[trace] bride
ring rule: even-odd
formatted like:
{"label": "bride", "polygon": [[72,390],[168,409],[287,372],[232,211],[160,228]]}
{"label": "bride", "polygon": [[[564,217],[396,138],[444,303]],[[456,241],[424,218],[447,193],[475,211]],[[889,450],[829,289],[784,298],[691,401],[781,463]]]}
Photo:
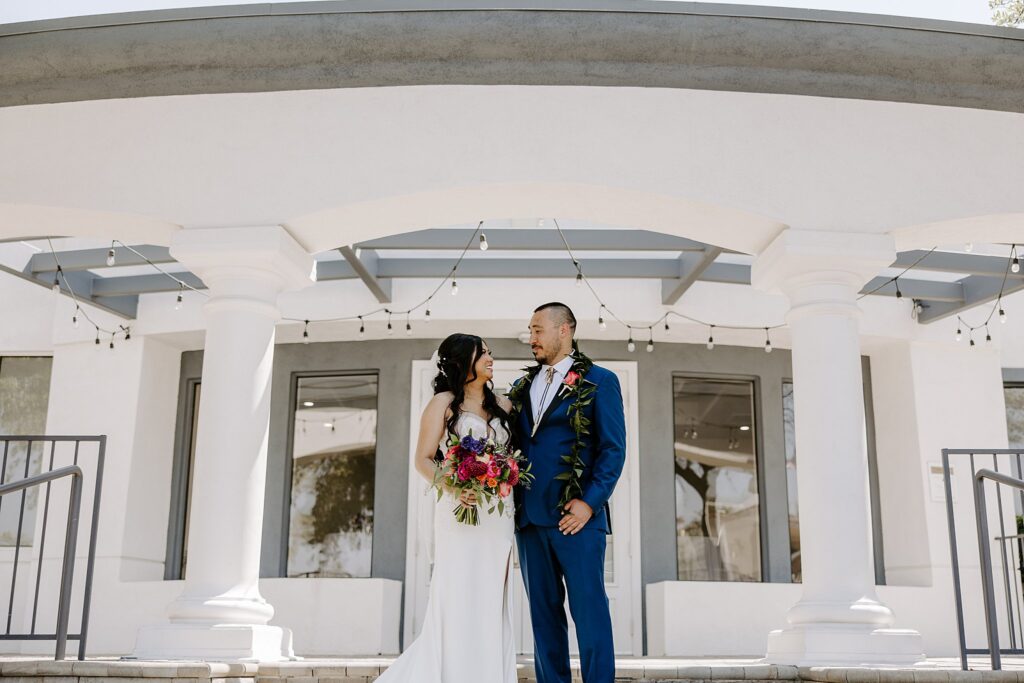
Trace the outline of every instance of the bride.
{"label": "bride", "polygon": [[[376,681],[382,683],[515,683],[517,678],[512,613],[512,553],[514,530],[513,505],[506,506],[503,515],[480,508],[478,527],[456,522],[452,507],[478,505],[473,493],[448,489],[437,503],[434,516],[434,563],[426,613],[420,635]],[[499,444],[508,442],[512,435],[509,419],[510,401],[492,391],[493,359],[486,344],[476,335],[452,334],[438,348],[438,374],[434,381],[435,394],[423,412],[415,457],[415,470],[429,482],[433,482],[439,444],[447,449],[448,434],[488,436]]]}

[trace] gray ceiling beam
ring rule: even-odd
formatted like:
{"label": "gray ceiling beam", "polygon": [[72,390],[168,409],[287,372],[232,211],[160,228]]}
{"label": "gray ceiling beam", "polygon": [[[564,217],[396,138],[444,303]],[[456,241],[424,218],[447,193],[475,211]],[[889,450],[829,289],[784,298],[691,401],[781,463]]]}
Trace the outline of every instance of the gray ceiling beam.
{"label": "gray ceiling beam", "polygon": [[675,305],[683,295],[722,252],[721,248],[710,246],[700,253],[683,252],[678,261],[680,272],[679,278],[662,280],[662,305]]}
{"label": "gray ceiling beam", "polygon": [[[574,251],[600,250],[607,251],[690,251],[702,252],[708,245],[688,239],[646,230],[612,230],[579,229],[562,231]],[[475,229],[427,229],[368,241],[355,245],[363,249],[396,249],[463,250],[469,242]],[[490,250],[518,250],[537,251],[564,250],[565,246],[557,230],[550,228],[540,229],[524,228],[484,230]],[[471,249],[478,249],[478,243],[469,244]]]}
{"label": "gray ceiling beam", "polygon": [[372,249],[360,248],[359,255],[351,246],[344,246],[337,249],[381,305],[392,303],[392,280],[379,279],[377,275],[379,258]]}
{"label": "gray ceiling beam", "polygon": [[[571,261],[567,259],[515,259],[487,258],[483,259],[465,259],[459,266],[455,277],[478,278],[552,278],[575,277],[576,271]],[[678,260],[672,259],[579,259],[584,275],[596,278],[666,278],[678,276]],[[378,275],[384,277],[419,277],[424,278],[443,277],[451,273],[452,263],[450,259],[382,259],[378,263]]]}
{"label": "gray ceiling beam", "polygon": [[[927,302],[960,303],[964,302],[964,289],[960,281],[951,283],[908,279],[902,276],[899,280],[899,290],[906,299],[917,299]],[[895,297],[897,292],[896,286],[892,279],[887,277],[876,277],[861,290],[862,294],[869,292],[874,295]]]}
{"label": "gray ceiling beam", "polygon": [[[119,277],[96,277],[92,283],[92,295],[98,297],[121,297],[152,293],[177,291],[180,287],[175,281],[163,274]],[[196,276],[191,273],[175,273],[174,276],[188,285],[197,289],[206,289],[205,284]]]}
{"label": "gray ceiling beam", "polygon": [[997,277],[1001,280],[1005,272],[1009,279],[1024,279],[1024,272],[1013,274],[1008,271],[1009,257],[990,256],[962,253],[938,252],[929,253],[923,249],[898,254],[897,259],[890,267],[902,269],[911,268],[921,271],[933,271]]}
{"label": "gray ceiling beam", "polygon": [[[44,252],[33,255],[30,259],[27,270],[32,273],[54,272],[57,268],[57,259],[65,272],[107,268],[106,261],[109,249],[88,249],[82,250],[57,251],[56,261],[52,253]],[[133,247],[151,261],[158,264],[172,263],[176,261],[170,256],[168,247],[148,245],[138,245]],[[147,261],[124,247],[115,247],[115,267],[145,265]]]}
{"label": "gray ceiling beam", "polygon": [[[138,297],[134,296],[109,300],[94,297],[92,293],[93,284],[98,278],[92,274],[76,272],[67,272],[60,283],[62,293],[70,297],[71,293],[68,287],[68,282],[74,288],[75,296],[80,302],[89,304],[114,315],[127,319],[133,319],[137,313]],[[50,289],[53,284],[53,273],[34,275],[26,271],[19,271],[0,264],[0,272],[4,272],[20,278],[31,283]]]}
{"label": "gray ceiling beam", "polygon": [[[1024,289],[1024,279],[1006,280],[1005,289],[1002,289],[1003,282],[1002,278],[971,276],[960,280],[964,294],[963,300],[959,302],[937,303],[930,305],[918,317],[918,321],[922,323],[929,323],[938,321],[960,313],[968,309],[995,301],[999,296],[1001,290],[1004,297]],[[901,277],[901,290],[904,282]]]}

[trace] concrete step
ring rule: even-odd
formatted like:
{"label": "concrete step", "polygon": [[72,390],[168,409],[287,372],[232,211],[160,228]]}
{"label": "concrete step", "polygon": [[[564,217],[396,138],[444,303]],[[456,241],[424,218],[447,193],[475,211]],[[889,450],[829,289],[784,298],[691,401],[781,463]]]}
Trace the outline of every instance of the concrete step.
{"label": "concrete step", "polygon": [[[24,657],[0,657],[0,678],[5,683],[371,683],[386,669],[392,658],[305,659],[291,662],[256,663],[144,661],[97,658],[84,661],[71,660],[57,661]],[[616,682],[643,683],[651,681],[662,683],[778,683],[782,681],[817,683],[1024,683],[1024,662],[1009,662],[1005,671],[962,671],[945,662],[904,669],[883,668],[807,667],[761,664],[753,660],[745,661],[644,658],[621,658],[617,661]],[[522,657],[518,665],[520,682],[536,682],[532,660]],[[581,683],[578,662],[573,661],[574,682]]]}

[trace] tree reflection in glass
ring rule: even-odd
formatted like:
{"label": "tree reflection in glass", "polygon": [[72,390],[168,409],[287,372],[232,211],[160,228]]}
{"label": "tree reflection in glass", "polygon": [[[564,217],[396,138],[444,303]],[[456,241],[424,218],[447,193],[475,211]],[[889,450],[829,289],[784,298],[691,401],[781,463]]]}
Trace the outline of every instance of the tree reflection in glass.
{"label": "tree reflection in glass", "polygon": [[296,396],[288,564],[288,576],[345,577],[369,577],[371,570],[377,414],[377,378],[374,374],[299,378]]}
{"label": "tree reflection in glass", "polygon": [[752,381],[675,377],[674,382],[674,445],[678,580],[757,581],[761,580],[760,523]]}

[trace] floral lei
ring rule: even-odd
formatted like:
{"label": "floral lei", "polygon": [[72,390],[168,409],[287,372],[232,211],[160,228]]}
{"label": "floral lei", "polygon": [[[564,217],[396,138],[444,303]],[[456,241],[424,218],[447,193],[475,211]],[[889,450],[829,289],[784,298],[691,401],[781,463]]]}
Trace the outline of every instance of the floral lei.
{"label": "floral lei", "polygon": [[[589,427],[592,421],[584,416],[584,409],[593,402],[593,396],[597,385],[585,378],[594,362],[582,352],[574,339],[572,356],[574,361],[559,390],[576,399],[569,404],[568,411],[569,422],[575,433],[575,438],[570,453],[560,456],[569,468],[554,478],[565,482],[558,506],[559,511],[563,511],[566,504],[573,499],[582,499],[583,492],[580,480],[585,466],[580,454],[587,448],[586,439],[590,434]],[[538,364],[525,367],[526,377],[512,387],[506,396],[511,400],[513,419],[521,412],[525,397],[542,366]]]}

